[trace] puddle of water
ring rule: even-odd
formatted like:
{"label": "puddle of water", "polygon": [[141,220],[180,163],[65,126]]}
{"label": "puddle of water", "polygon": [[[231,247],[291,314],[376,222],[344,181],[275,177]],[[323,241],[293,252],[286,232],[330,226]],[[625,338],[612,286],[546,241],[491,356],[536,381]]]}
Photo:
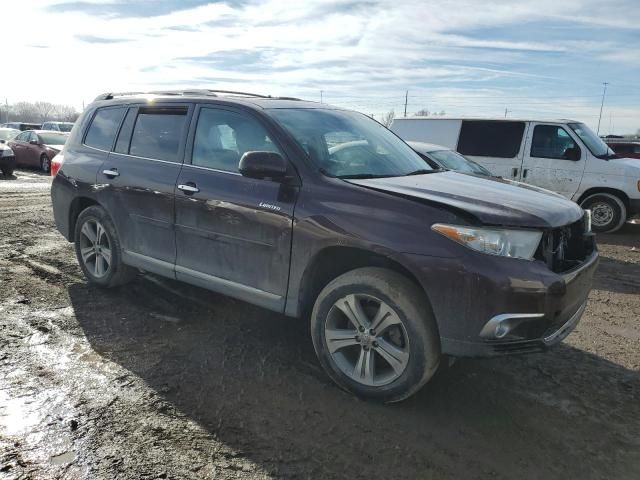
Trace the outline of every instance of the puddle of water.
{"label": "puddle of water", "polygon": [[5,431],[7,435],[16,435],[26,433],[30,431],[40,423],[44,417],[46,410],[43,406],[46,400],[35,397],[21,397],[11,398],[5,390],[0,390],[0,428]]}
{"label": "puddle of water", "polygon": [[69,451],[61,454],[51,456],[50,459],[50,463],[54,465],[59,465],[72,462],[75,458],[75,452],[73,451]]}
{"label": "puddle of water", "polygon": [[23,182],[0,182],[0,190],[15,191],[21,191],[28,190],[30,191],[37,190],[41,191],[50,190],[51,187],[49,183]]}

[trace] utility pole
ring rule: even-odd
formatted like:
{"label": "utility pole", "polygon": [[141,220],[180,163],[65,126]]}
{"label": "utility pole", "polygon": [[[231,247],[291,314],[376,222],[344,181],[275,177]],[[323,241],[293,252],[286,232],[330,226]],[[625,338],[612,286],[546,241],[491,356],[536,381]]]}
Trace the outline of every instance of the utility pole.
{"label": "utility pole", "polygon": [[320,90],[320,103],[323,103],[323,90]]}
{"label": "utility pole", "polygon": [[408,91],[407,89],[405,96],[404,113],[404,114],[405,119],[407,115],[407,111],[408,95]]}
{"label": "utility pole", "polygon": [[511,111],[506,108],[505,109],[504,117],[506,118],[508,113]]}
{"label": "utility pole", "polygon": [[603,82],[603,87],[604,85],[602,99],[599,117],[597,131],[597,135],[599,135],[599,131],[600,127],[602,114],[606,91],[608,83],[609,82]]}

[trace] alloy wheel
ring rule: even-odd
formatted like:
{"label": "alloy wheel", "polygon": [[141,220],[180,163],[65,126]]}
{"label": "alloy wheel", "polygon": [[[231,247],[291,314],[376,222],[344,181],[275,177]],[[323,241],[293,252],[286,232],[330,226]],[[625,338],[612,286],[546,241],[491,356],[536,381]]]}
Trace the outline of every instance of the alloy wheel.
{"label": "alloy wheel", "polygon": [[371,295],[359,294],[350,294],[336,301],[330,310],[325,323],[324,335],[328,351],[338,368],[351,379],[366,386],[380,386],[388,384],[400,377],[407,367],[410,353],[408,335],[400,316],[385,302]]}
{"label": "alloy wheel", "polygon": [[103,278],[109,273],[112,261],[111,246],[108,236],[104,228],[100,222],[93,219],[89,219],[82,225],[80,233],[80,253],[84,264],[88,271],[96,278]]}

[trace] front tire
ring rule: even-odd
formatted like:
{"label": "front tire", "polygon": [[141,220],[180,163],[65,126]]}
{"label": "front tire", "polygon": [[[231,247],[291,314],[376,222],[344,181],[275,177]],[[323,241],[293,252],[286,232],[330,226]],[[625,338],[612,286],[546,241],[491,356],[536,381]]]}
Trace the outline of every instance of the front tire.
{"label": "front tire", "polygon": [[42,171],[49,174],[50,170],[51,162],[49,158],[44,153],[40,158],[40,166]]}
{"label": "front tire", "polygon": [[438,368],[440,357],[440,345],[437,327],[428,302],[422,290],[403,275],[384,268],[368,267],[354,270],[337,277],[322,290],[314,305],[311,321],[311,330],[314,347],[321,364],[331,379],[341,387],[359,397],[389,403],[403,400],[415,393],[430,379]]}
{"label": "front tire", "polygon": [[7,166],[3,166],[1,169],[3,175],[8,177],[14,174],[14,167],[11,165],[6,165]]}
{"label": "front tire", "polygon": [[618,197],[609,193],[603,192],[591,195],[581,202],[581,208],[591,210],[591,219],[593,231],[597,233],[610,233],[619,230],[624,224],[627,218],[627,210],[623,201]]}
{"label": "front tire", "polygon": [[99,206],[91,206],[81,212],[76,222],[74,236],[76,255],[81,268],[89,283],[104,287],[112,287],[124,284],[130,281],[135,277],[136,271],[122,262],[122,251],[119,239],[112,221],[104,209]]}

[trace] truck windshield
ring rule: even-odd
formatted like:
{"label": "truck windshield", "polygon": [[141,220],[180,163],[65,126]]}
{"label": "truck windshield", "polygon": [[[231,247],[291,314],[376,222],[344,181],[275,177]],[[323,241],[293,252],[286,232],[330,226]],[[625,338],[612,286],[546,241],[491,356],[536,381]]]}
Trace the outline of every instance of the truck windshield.
{"label": "truck windshield", "polygon": [[412,174],[436,172],[424,160],[407,145],[382,125],[363,114],[348,111],[325,109],[272,109],[267,112],[280,123],[296,140],[325,175],[341,178],[368,178],[402,176]]}
{"label": "truck windshield", "polygon": [[599,158],[610,158],[616,156],[612,149],[588,127],[582,123],[570,123],[569,126],[578,136],[591,152],[595,156]]}

